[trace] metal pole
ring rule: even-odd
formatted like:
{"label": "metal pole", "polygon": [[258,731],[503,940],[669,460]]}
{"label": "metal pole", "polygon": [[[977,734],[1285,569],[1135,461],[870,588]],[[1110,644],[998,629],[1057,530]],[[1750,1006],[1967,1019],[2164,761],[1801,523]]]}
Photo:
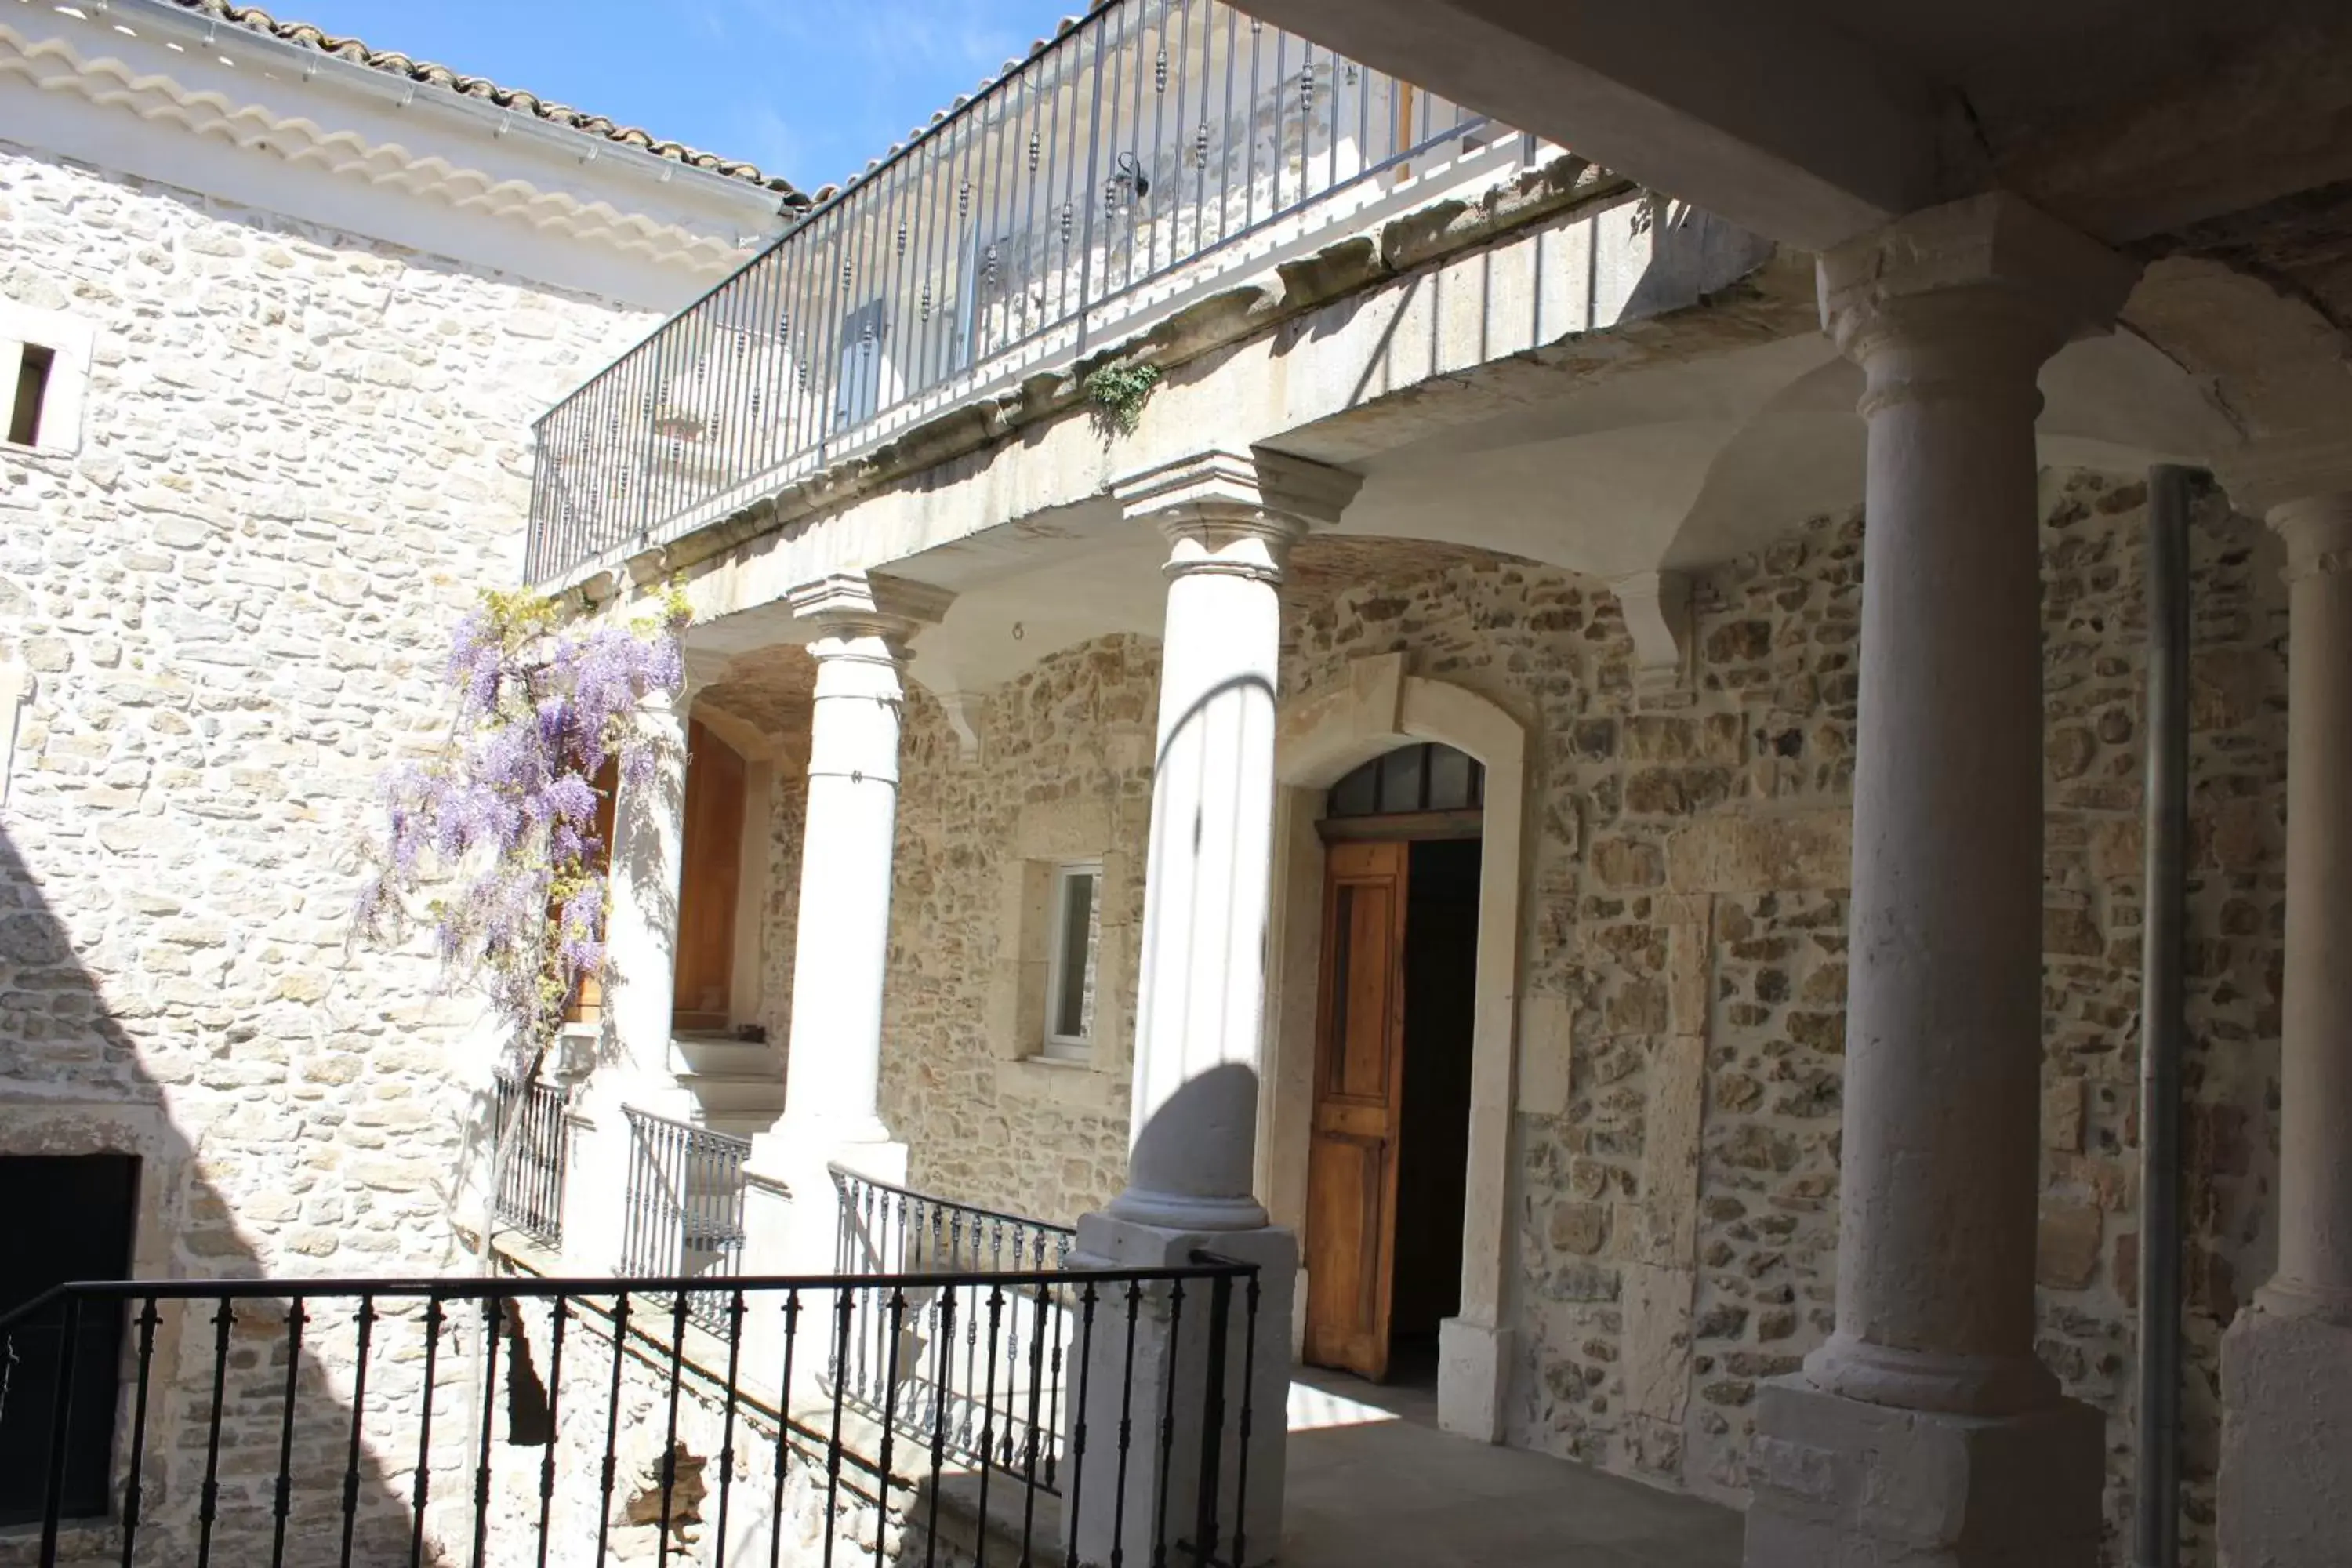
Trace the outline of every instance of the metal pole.
{"label": "metal pole", "polygon": [[2182,1237],[2181,1094],[2184,1018],[2183,954],[2188,782],[2188,667],[2189,631],[2189,511],[2195,470],[2158,465],[2148,479],[2148,626],[2141,1084],[2141,1212],[2134,1568],[2176,1568],[2179,1557],[2180,1313]]}

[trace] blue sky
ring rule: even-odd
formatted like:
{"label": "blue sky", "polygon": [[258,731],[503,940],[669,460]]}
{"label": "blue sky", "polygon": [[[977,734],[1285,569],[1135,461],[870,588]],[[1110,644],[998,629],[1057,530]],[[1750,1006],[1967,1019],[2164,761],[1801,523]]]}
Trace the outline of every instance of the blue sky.
{"label": "blue sky", "polygon": [[809,190],[848,175],[1052,30],[1062,15],[1085,9],[1085,0],[266,0],[272,13],[535,93],[720,154],[750,161]]}

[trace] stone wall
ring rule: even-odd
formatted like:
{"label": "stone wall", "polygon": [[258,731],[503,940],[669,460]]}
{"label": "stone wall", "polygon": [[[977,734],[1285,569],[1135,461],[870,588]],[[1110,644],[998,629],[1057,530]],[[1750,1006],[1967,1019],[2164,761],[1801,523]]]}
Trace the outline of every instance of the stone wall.
{"label": "stone wall", "polygon": [[[1125,1174],[1132,1036],[1157,697],[1157,647],[1145,639],[1112,637],[1055,654],[990,696],[979,716],[977,754],[968,757],[940,708],[919,690],[910,699],[905,734],[884,1041],[883,1116],[910,1149],[910,1175],[918,1188],[1066,1224],[1117,1194]],[[1042,1032],[1043,973],[1022,952],[1035,943],[1044,909],[1021,888],[1023,868],[1085,858],[1103,860],[1102,963],[1126,983],[1104,985],[1113,1005],[1098,1008],[1094,1060],[1081,1065],[1041,1059]]]}
{"label": "stone wall", "polygon": [[141,1274],[403,1274],[454,1263],[448,1205],[479,1144],[470,1137],[488,1058],[467,1035],[473,1008],[436,1000],[431,956],[346,951],[354,848],[385,763],[437,746],[449,721],[438,676],[452,623],[480,586],[514,581],[530,487],[530,419],[643,327],[641,317],[373,242],[0,144],[0,298],[91,321],[99,335],[78,453],[0,451],[0,660],[30,671],[0,809],[0,1149],[24,1153],[126,1149],[143,1155]]}
{"label": "stone wall", "polygon": [[[1742,1497],[1756,1383],[1793,1369],[1832,1326],[1844,1014],[1846,892],[1861,580],[1861,520],[1819,519],[1694,583],[1695,678],[1661,690],[1640,683],[1614,595],[1574,575],[1458,550],[1331,541],[1304,546],[1286,611],[1285,691],[1341,680],[1350,659],[1404,651],[1413,674],[1474,689],[1527,726],[1530,777],[1511,1214],[1521,1355],[1509,1407],[1510,1440],[1733,1501]],[[2042,1350],[2072,1392],[2110,1414],[2110,1518],[2121,1528],[2131,1444],[2144,510],[2138,484],[2081,473],[2044,484],[2049,793]],[[976,763],[922,705],[910,724],[886,1070],[886,1115],[913,1146],[919,1185],[1061,1218],[1116,1189],[1124,1151],[1124,1072],[1112,1070],[1076,1104],[1030,1092],[992,1030],[983,979],[1013,925],[990,891],[1024,807],[1104,796],[1140,800],[1149,772],[1125,763],[1126,726],[1150,726],[1151,645],[1121,637],[1056,654],[991,700]],[[2265,1276],[2282,889],[2284,595],[2267,534],[2212,506],[2197,523],[2192,931],[2191,1546],[2208,1561],[2218,1335],[2240,1289]],[[1119,847],[1140,858],[1132,818]]]}

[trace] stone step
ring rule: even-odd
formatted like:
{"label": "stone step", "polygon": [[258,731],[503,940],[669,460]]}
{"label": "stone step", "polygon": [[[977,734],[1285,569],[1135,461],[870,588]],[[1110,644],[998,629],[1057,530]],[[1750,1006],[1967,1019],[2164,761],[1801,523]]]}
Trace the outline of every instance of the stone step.
{"label": "stone step", "polygon": [[[763,1110],[740,1111],[706,1112],[702,1123],[711,1131],[744,1138],[753,1138],[770,1131],[775,1121],[776,1112]],[[781,1111],[781,1098],[776,1110]]]}
{"label": "stone step", "polygon": [[673,1047],[683,1067],[688,1073],[723,1078],[767,1079],[781,1085],[783,1075],[781,1058],[768,1045],[761,1042],[738,1040],[723,1036],[688,1036],[675,1037]]}
{"label": "stone step", "polygon": [[772,1118],[784,1107],[784,1085],[776,1078],[691,1073],[679,1076],[678,1084],[693,1095],[701,1109],[706,1125],[714,1115],[765,1113]]}

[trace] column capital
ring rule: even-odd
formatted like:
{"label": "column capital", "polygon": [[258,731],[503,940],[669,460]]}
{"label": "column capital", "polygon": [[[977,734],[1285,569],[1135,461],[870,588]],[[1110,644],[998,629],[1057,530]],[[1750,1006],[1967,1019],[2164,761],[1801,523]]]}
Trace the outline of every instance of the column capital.
{"label": "column capital", "polygon": [[2012,345],[2032,353],[2034,366],[2073,337],[2107,331],[2137,280],[2138,266],[2006,192],[1993,192],[1920,211],[1822,253],[1817,261],[1817,291],[1822,323],[1848,356],[1866,363],[1883,345],[1924,338],[1995,354]]}
{"label": "column capital", "polygon": [[2287,547],[2288,563],[2285,575],[2290,582],[2308,576],[2340,576],[2352,573],[2352,487],[2287,501],[2270,509],[2267,519],[2270,527],[2280,535]]}
{"label": "column capital", "polygon": [[2352,566],[2352,442],[2336,431],[2256,441],[2217,464],[2217,477],[2239,510],[2263,518],[2287,546],[2289,579],[2308,574],[2341,572]]}
{"label": "column capital", "polygon": [[[813,625],[825,641],[877,637],[900,645],[919,628],[942,620],[954,597],[952,592],[911,580],[867,573],[835,573],[793,588],[785,597],[794,618]],[[812,646],[813,656],[822,658],[830,651]]]}
{"label": "column capital", "polygon": [[718,650],[689,648],[681,651],[681,680],[674,700],[682,706],[689,703],[700,690],[725,679],[733,657]]}
{"label": "column capital", "polygon": [[1173,575],[1198,571],[1234,573],[1278,580],[1290,543],[1315,525],[1335,523],[1363,481],[1358,475],[1283,453],[1235,447],[1213,447],[1114,481],[1111,491],[1128,519],[1153,523],[1175,547],[1168,568]]}

